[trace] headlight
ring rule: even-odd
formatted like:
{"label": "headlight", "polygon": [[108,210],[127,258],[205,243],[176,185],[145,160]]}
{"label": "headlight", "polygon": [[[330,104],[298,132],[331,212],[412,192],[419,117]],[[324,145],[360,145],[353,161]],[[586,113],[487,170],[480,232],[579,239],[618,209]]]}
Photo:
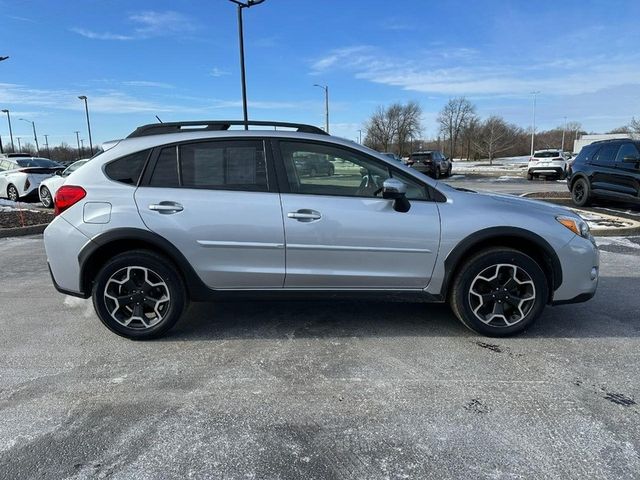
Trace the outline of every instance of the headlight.
{"label": "headlight", "polygon": [[590,230],[588,225],[586,221],[572,217],[558,216],[557,215],[556,220],[564,226],[576,234],[584,238],[590,238]]}

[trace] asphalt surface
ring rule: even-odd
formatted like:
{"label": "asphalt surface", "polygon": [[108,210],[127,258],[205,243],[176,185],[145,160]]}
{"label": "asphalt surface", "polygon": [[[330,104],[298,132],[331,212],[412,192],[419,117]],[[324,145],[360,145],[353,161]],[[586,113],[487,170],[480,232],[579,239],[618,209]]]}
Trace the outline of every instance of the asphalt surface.
{"label": "asphalt surface", "polygon": [[0,478],[306,478],[378,479],[383,478],[639,478],[640,458],[640,238],[602,239],[602,278],[597,296],[589,303],[549,308],[537,324],[520,337],[499,340],[480,337],[463,328],[445,306],[408,303],[316,301],[194,304],[167,339],[136,343],[114,336],[98,322],[89,302],[57,294],[49,281],[41,236],[0,240]]}

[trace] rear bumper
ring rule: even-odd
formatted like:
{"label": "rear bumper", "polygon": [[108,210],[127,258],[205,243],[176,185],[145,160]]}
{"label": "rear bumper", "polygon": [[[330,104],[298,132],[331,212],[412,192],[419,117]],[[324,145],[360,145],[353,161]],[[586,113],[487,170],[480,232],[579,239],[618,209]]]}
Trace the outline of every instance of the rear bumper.
{"label": "rear bumper", "polygon": [[547,166],[542,166],[538,167],[528,167],[528,174],[547,174],[562,175],[565,171],[563,167]]}
{"label": "rear bumper", "polygon": [[428,175],[433,175],[435,172],[436,168],[434,165],[416,164],[418,163],[411,165],[411,168],[415,169],[415,170]]}

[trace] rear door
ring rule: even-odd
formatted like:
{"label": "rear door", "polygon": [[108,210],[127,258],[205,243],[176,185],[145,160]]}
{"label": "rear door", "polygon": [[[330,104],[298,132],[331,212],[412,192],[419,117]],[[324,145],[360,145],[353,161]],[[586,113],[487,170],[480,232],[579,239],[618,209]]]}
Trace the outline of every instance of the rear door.
{"label": "rear door", "polygon": [[620,193],[620,189],[616,178],[617,172],[615,164],[615,159],[620,145],[619,143],[603,144],[593,156],[590,163],[593,167],[593,173],[591,185],[594,193],[602,195],[614,195]]}
{"label": "rear door", "polygon": [[181,251],[208,287],[219,289],[231,288],[236,289],[283,288],[285,269],[284,230],[279,196],[272,168],[267,157],[263,140],[257,139],[215,140],[169,145],[155,150],[142,182],[135,195],[138,210],[147,227],[168,240]]}
{"label": "rear door", "polygon": [[[425,184],[377,159],[348,148],[320,142],[284,140],[275,143],[280,168],[279,174],[286,239],[287,270],[285,287],[292,289],[422,289],[427,285],[432,273],[440,242],[440,220],[437,203],[430,201]],[[411,208],[406,214],[393,210],[393,201],[382,199],[379,191],[383,181],[390,176],[399,179],[408,186],[407,198],[411,200]],[[310,177],[299,172],[295,158],[306,154],[323,155],[334,164],[334,174],[330,176]]]}

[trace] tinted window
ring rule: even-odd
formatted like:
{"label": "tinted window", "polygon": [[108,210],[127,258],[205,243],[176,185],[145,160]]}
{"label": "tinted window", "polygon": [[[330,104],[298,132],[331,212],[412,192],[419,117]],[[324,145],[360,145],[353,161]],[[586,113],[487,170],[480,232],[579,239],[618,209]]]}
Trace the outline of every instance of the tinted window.
{"label": "tinted window", "polygon": [[423,154],[412,154],[410,155],[410,159],[416,162],[426,160],[431,160],[432,158],[432,153],[425,153]]}
{"label": "tinted window", "polygon": [[605,166],[613,166],[614,162],[617,151],[619,147],[619,144],[608,144],[602,146],[594,156],[592,162],[594,164]]}
{"label": "tinted window", "polygon": [[640,155],[636,147],[633,143],[624,143],[620,148],[617,154],[615,161],[617,163],[622,163],[625,157],[633,157],[638,158]]}
{"label": "tinted window", "polygon": [[179,150],[179,160],[182,183],[183,187],[260,191],[268,191],[265,153],[262,141],[237,141],[235,142],[208,142],[180,145]]}
{"label": "tinted window", "polygon": [[108,177],[115,181],[135,185],[137,184],[142,171],[149,154],[149,150],[144,150],[121,158],[111,162],[105,166],[105,172]]}
{"label": "tinted window", "polygon": [[560,152],[558,151],[543,151],[541,152],[535,152],[534,154],[534,158],[549,158],[560,157],[562,156]]}
{"label": "tinted window", "polygon": [[165,187],[180,187],[178,173],[177,150],[175,146],[163,148],[159,153],[149,184],[150,186]]}
{"label": "tinted window", "polygon": [[33,167],[54,168],[62,166],[58,163],[47,159],[33,158],[28,159],[17,159],[16,161],[20,167]]}
{"label": "tinted window", "polygon": [[[407,198],[423,200],[427,199],[425,187],[408,175],[393,171],[384,163],[353,151],[326,145],[298,142],[286,142],[282,141],[280,147],[290,187],[293,193],[366,197],[380,197],[380,189],[384,181],[392,176],[396,176],[408,186]],[[330,172],[312,172],[298,159],[307,157],[322,158],[324,162],[332,164]]]}

